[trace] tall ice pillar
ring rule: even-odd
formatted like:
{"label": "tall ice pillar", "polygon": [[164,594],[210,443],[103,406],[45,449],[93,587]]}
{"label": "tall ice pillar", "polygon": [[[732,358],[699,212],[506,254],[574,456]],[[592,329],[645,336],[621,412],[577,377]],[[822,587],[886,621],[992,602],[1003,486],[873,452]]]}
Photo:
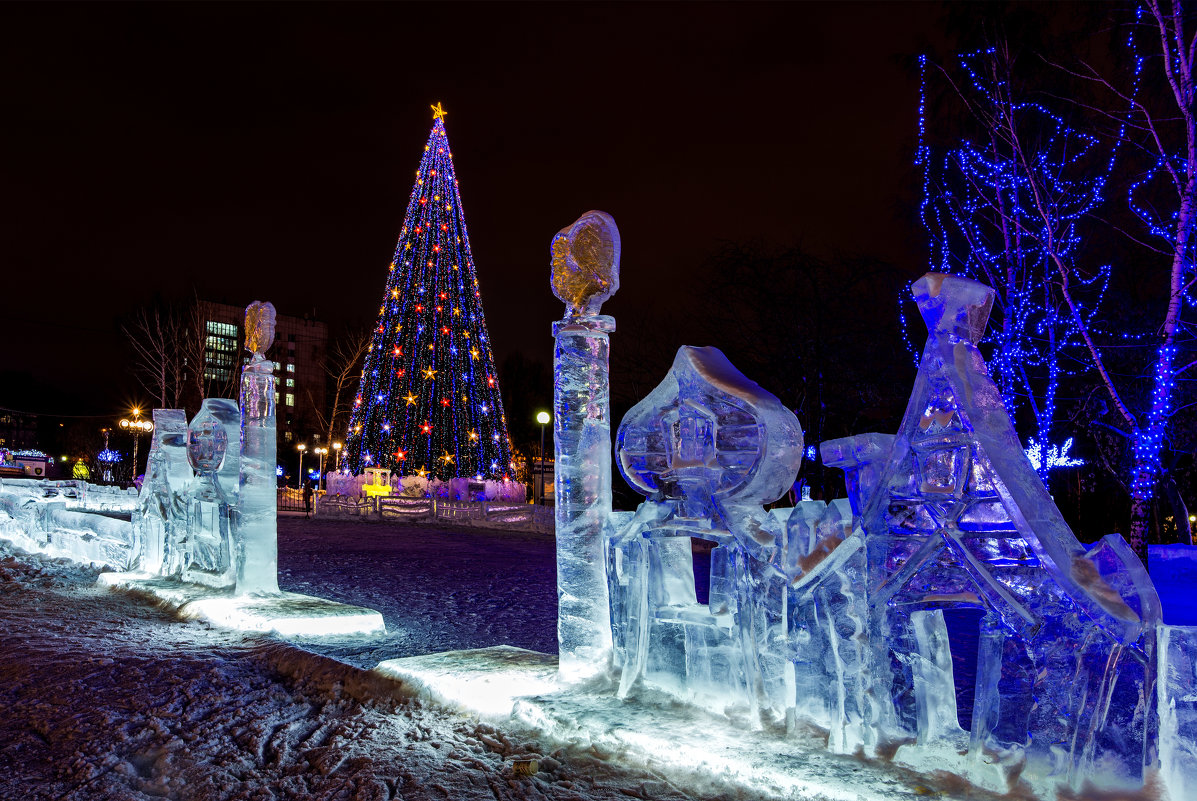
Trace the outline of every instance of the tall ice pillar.
{"label": "tall ice pillar", "polygon": [[614,318],[599,314],[601,304],[618,290],[620,241],[615,221],[604,212],[590,211],[554,237],[552,244],[552,286],[555,295],[567,305],[565,318],[554,324],[554,384],[555,518],[557,559],[559,674],[565,680],[579,680],[607,672],[611,664],[612,640],[606,572],[605,533],[612,507],[612,449],[609,393],[608,336],[615,326]]}
{"label": "tall ice pillar", "polygon": [[277,438],[273,365],[263,355],[273,342],[276,312],[272,304],[255,302],[246,309],[246,349],[252,353],[250,363],[243,369],[240,395],[242,444],[240,482],[241,491],[234,543],[238,553],[236,584],[237,595],[278,593],[277,572]]}

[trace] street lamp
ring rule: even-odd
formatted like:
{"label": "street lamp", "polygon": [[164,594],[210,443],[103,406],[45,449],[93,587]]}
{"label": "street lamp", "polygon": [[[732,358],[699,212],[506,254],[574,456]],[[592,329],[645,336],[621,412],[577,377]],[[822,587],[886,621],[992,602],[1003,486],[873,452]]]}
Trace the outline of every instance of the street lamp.
{"label": "street lamp", "polygon": [[551,417],[549,413],[542,411],[537,414],[536,419],[541,427],[540,462],[538,473],[539,504],[543,506],[544,496],[544,468],[545,464],[544,455],[544,437],[545,425],[551,421]]}
{"label": "street lamp", "polygon": [[333,448],[336,454],[336,468],[337,472],[340,472],[341,466],[341,458],[342,442],[333,442]]}
{"label": "street lamp", "polygon": [[131,411],[131,419],[124,418],[119,421],[120,427],[132,434],[134,447],[132,469],[134,482],[136,478],[138,466],[138,456],[139,434],[148,433],[154,429],[153,421],[141,419],[141,413],[139,407],[134,407]]}
{"label": "street lamp", "polygon": [[322,447],[315,448],[315,452],[319,457],[318,485],[318,489],[323,489],[322,485],[324,472],[323,467],[324,456],[328,453],[328,448]]}
{"label": "street lamp", "polygon": [[307,446],[301,442],[297,447],[300,456],[299,461],[299,476],[297,486],[301,491],[303,487],[303,456]]}

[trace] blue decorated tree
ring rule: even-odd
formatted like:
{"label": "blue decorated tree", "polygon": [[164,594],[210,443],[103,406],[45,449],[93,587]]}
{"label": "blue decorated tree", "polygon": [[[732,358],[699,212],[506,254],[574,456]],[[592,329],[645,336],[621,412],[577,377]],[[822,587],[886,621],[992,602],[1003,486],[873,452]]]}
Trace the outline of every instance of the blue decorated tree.
{"label": "blue decorated tree", "polygon": [[1197,55],[1197,19],[1181,0],[1149,0],[1138,6],[1127,43],[1134,63],[1130,89],[1119,89],[1092,67],[1081,74],[1113,92],[1117,99],[1132,106],[1123,134],[1135,158],[1128,194],[1129,207],[1149,236],[1145,256],[1154,263],[1146,275],[1165,300],[1151,311],[1157,324],[1140,334],[1145,358],[1137,376],[1150,385],[1142,408],[1136,414],[1111,385],[1110,396],[1132,445],[1133,467],[1131,486],[1132,511],[1131,538],[1136,544],[1146,542],[1152,502],[1166,476],[1162,456],[1168,447],[1180,384],[1195,366],[1192,311],[1196,301],[1192,290],[1197,280],[1194,224],[1197,219],[1197,117],[1194,60]]}
{"label": "blue decorated tree", "polygon": [[[1062,117],[1021,91],[1007,45],[1000,45],[959,57],[959,70],[935,69],[931,75],[945,79],[951,97],[966,109],[960,130],[947,144],[933,144],[920,115],[920,143],[916,160],[924,175],[921,217],[929,233],[932,270],[971,277],[992,286],[998,294],[985,341],[993,349],[988,365],[1011,415],[1032,421],[1027,450],[1045,482],[1052,467],[1077,463],[1067,457],[1058,420],[1061,381],[1091,367],[1090,350],[1098,354],[1097,368],[1104,369],[1092,338],[1095,319],[1109,284],[1110,268],[1083,247],[1093,229],[1103,224],[1095,216],[1104,203],[1117,147],[1104,147],[1097,136],[1071,127]],[[927,64],[924,59],[923,111],[927,95]]]}
{"label": "blue decorated tree", "polygon": [[[1082,60],[1074,67],[1056,67],[1052,76],[1072,83],[1051,96],[1051,109],[1019,97],[1004,53],[995,49],[965,59],[965,80],[954,86],[984,133],[971,140],[964,136],[939,151],[924,142],[918,155],[926,171],[924,212],[938,269],[966,273],[994,285],[1002,298],[995,319],[993,368],[1013,406],[1040,398],[1032,413],[1044,448],[1059,377],[1080,368],[1105,400],[1091,423],[1118,435],[1123,443],[1120,474],[1131,500],[1129,542],[1143,555],[1149,536],[1152,506],[1163,485],[1175,501],[1180,498],[1163,458],[1174,451],[1174,414],[1188,402],[1180,397],[1197,364],[1191,318],[1197,272],[1193,225],[1197,211],[1197,119],[1193,65],[1197,46],[1197,21],[1181,0],[1146,0],[1135,10],[1127,35],[1128,55],[1120,72],[1105,72]],[[1098,305],[1111,278],[1090,239],[1098,213],[1107,233],[1120,237],[1122,275],[1113,277],[1125,296],[1102,312]],[[1109,187],[1127,186],[1125,207],[1114,208]],[[1066,125],[1065,117],[1085,120],[1083,133]],[[1017,124],[1035,116],[1041,121],[1028,130]],[[995,68],[969,68],[979,58]],[[1183,516],[1183,502],[1172,513]],[[1105,96],[1085,101],[1095,91]]]}
{"label": "blue decorated tree", "polygon": [[346,441],[348,467],[356,473],[369,466],[386,467],[405,474],[502,479],[509,475],[511,457],[505,417],[449,142],[445,130],[443,108],[436,104],[432,129],[423,151],[380,306],[379,315],[366,356],[359,392],[355,395]]}

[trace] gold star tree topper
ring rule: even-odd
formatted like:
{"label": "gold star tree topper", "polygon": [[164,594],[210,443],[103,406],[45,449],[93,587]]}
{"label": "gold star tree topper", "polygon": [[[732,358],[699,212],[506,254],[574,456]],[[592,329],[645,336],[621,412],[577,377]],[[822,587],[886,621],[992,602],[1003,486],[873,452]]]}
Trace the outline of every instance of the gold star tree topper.
{"label": "gold star tree topper", "polygon": [[433,112],[433,119],[436,120],[438,119],[443,120],[447,113],[443,108],[441,103],[439,101],[437,104],[430,106]]}

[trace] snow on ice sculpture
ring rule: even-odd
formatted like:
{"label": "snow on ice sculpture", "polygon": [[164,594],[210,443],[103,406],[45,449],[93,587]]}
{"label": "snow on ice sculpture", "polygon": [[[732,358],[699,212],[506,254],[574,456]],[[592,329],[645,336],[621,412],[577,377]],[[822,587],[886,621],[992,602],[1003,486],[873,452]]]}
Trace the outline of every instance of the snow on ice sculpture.
{"label": "snow on ice sculpture", "polygon": [[901,743],[962,745],[966,739],[957,722],[943,608],[974,607],[982,610],[972,731],[966,742],[972,761],[997,767],[1012,786],[1022,774],[1073,785],[1140,787],[1155,753],[1151,713],[1155,675],[1154,632],[1160,618],[1158,597],[1140,562],[1117,534],[1087,552],[1071,533],[1029,462],[976,344],[983,333],[994,294],[981,283],[950,275],[927,274],[912,286],[929,334],[905,417],[877,479],[858,488],[867,562],[868,632],[875,683],[872,698],[880,699],[862,745],[879,753]]}
{"label": "snow on ice sculpture", "polygon": [[557,546],[559,673],[564,680],[577,680],[605,672],[611,665],[611,632],[609,603],[606,586],[604,533],[611,514],[611,449],[608,354],[609,335],[614,329],[614,318],[599,314],[601,304],[617,290],[619,283],[620,238],[614,220],[602,211],[589,211],[554,237],[552,244],[552,283],[554,294],[567,305],[564,319],[552,325],[555,343],[554,364],[555,521]]}
{"label": "snow on ice sculpture", "polygon": [[236,578],[234,555],[235,512],[239,495],[240,433],[240,410],[233,400],[209,398],[204,400],[199,414],[191,421],[188,431],[188,458],[196,474],[188,491],[188,536],[183,575],[184,580],[220,588],[234,586]]}
{"label": "snow on ice sculpture", "polygon": [[[740,374],[717,348],[682,347],[664,381],[627,413],[619,427],[617,453],[620,471],[631,486],[646,497],[632,518],[611,536],[609,571],[615,605],[613,621],[617,665],[622,669],[619,692],[624,697],[640,682],[717,709],[741,708],[759,725],[762,703],[780,719],[791,705],[784,601],[788,580],[784,570],[785,523],[763,509],[791,487],[801,461],[804,435],[795,416],[774,396]],[[711,543],[709,602],[698,602],[691,538]]]}

